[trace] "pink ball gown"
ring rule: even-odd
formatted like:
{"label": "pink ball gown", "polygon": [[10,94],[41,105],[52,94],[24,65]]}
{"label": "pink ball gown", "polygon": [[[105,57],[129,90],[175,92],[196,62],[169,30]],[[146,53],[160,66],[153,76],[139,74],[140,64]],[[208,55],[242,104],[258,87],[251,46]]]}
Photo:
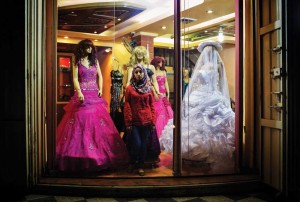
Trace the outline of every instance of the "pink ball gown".
{"label": "pink ball gown", "polygon": [[159,90],[162,95],[163,96],[159,96],[159,100],[158,100],[154,102],[154,106],[156,110],[156,117],[157,117],[156,121],[156,125],[155,125],[157,133],[158,138],[160,137],[164,128],[168,122],[168,120],[173,118],[173,111],[171,107],[171,105],[166,96],[166,89],[164,84],[165,84],[166,79],[167,79],[165,75],[161,76],[156,76],[157,82],[158,82]]}
{"label": "pink ball gown", "polygon": [[78,67],[79,82],[81,90],[84,96],[84,101],[82,104],[78,99],[77,90],[68,104],[64,107],[65,113],[57,128],[56,149],[56,160],[55,165],[57,170],[62,171],[98,171],[127,163],[128,157],[126,146],[120,136],[107,110],[108,103],[102,98],[98,98],[97,73],[96,66],[93,66],[88,69],[79,62]]}

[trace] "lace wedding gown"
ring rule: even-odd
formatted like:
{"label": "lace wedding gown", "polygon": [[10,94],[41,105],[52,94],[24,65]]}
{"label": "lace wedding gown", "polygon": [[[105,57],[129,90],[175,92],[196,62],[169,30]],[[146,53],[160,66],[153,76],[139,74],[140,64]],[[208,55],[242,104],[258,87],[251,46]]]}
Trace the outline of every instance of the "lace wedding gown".
{"label": "lace wedding gown", "polygon": [[[219,58],[212,62],[205,61],[205,58],[200,56],[188,87],[183,99],[181,119],[182,123],[181,137],[182,143],[181,147],[182,153],[182,158],[188,160],[205,162],[217,167],[224,166],[232,166],[234,163],[235,137],[235,114],[231,108],[229,98],[225,70],[222,62]],[[173,153],[173,119],[170,119],[166,127],[165,127],[159,140],[163,151],[167,153]]]}

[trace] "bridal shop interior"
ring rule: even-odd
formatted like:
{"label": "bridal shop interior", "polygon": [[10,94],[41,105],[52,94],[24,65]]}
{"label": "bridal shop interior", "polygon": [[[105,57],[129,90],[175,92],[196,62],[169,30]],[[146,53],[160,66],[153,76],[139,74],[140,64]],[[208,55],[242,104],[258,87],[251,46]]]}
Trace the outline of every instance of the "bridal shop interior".
{"label": "bridal shop interior", "polygon": [[[47,169],[45,174],[50,176],[71,174],[76,175],[72,173],[56,171],[52,162],[56,155],[52,150],[56,136],[55,129],[65,113],[64,108],[74,94],[72,71],[74,67],[74,48],[79,41],[86,38],[91,39],[97,48],[97,58],[100,64],[103,80],[103,97],[108,104],[108,109],[117,127],[120,123],[124,116],[120,109],[114,110],[112,105],[117,105],[114,100],[113,91],[119,90],[117,102],[122,102],[122,97],[125,93],[124,89],[128,80],[129,59],[135,46],[146,46],[150,60],[157,56],[164,57],[166,61],[166,72],[169,89],[169,100],[173,110],[175,110],[175,88],[179,87],[174,83],[182,83],[174,80],[175,68],[179,69],[183,72],[184,66],[188,71],[188,81],[190,79],[200,54],[197,49],[201,42],[212,41],[221,43],[223,48],[220,54],[224,64],[230,97],[230,110],[234,112],[236,79],[235,54],[235,1],[228,2],[222,1],[215,2],[193,1],[181,2],[182,10],[180,21],[183,32],[181,36],[181,50],[182,60],[180,66],[175,67],[174,44],[174,2],[166,1],[158,7],[156,1],[151,1],[144,5],[138,5],[138,2],[112,2],[104,3],[85,1],[70,2],[61,0],[57,2],[57,66],[55,75],[46,75],[49,81],[45,86],[56,86],[56,100],[52,99],[49,104],[54,111],[49,113],[56,114],[56,120],[48,121],[47,125],[53,125],[47,132],[47,144],[48,148],[47,155]],[[209,155],[202,150],[193,155],[191,149],[198,150],[191,143],[205,137],[194,137],[188,131],[193,129],[188,126],[187,137],[181,137],[187,140],[187,149],[190,157],[179,159],[181,166],[175,174],[184,176],[201,175],[232,174],[239,173],[237,163],[239,152],[233,140],[231,150],[226,157],[227,161],[217,162],[211,158],[207,159]],[[167,177],[174,176],[173,169],[173,152],[165,152],[162,148],[159,157],[155,160],[146,163],[146,177],[154,176]],[[135,173],[129,174],[122,168],[94,173],[95,177],[136,177]],[[114,77],[114,72],[119,72],[122,77],[122,88],[118,89],[113,83]],[[218,131],[218,126],[214,124],[214,133],[221,133],[215,137],[222,139],[220,134],[225,133],[222,128]],[[173,118],[167,127],[164,122],[163,130],[172,132]],[[126,130],[119,129],[120,136],[123,137]],[[217,152],[221,145],[209,149]],[[233,125],[231,135],[234,136],[235,130]],[[195,123],[189,120],[190,126]],[[204,97],[195,99],[208,99]],[[216,140],[214,144],[220,144]],[[200,148],[205,146],[196,145]],[[184,96],[183,91],[180,97]],[[160,114],[164,113],[161,109]],[[213,144],[207,142],[204,144]]]}
{"label": "bridal shop interior", "polygon": [[[46,0],[43,5],[35,1],[27,4],[33,16],[40,16],[36,22],[28,18],[27,28],[41,43],[28,42],[28,55],[37,55],[36,59],[28,57],[38,65],[28,65],[29,76],[26,84],[27,92],[26,110],[32,115],[28,116],[27,139],[27,163],[30,185],[36,193],[77,194],[99,194],[105,196],[156,195],[159,190],[161,196],[172,195],[176,196],[200,193],[214,193],[255,191],[265,189],[275,192],[283,192],[286,179],[283,174],[285,162],[283,150],[286,119],[285,108],[286,83],[282,72],[283,57],[282,48],[277,45],[282,43],[281,27],[278,23],[281,19],[277,11],[281,6],[270,2],[227,0],[146,0],[142,1],[132,0],[119,1],[113,0]],[[64,165],[57,168],[58,157],[72,150],[76,153],[81,149],[90,152],[96,147],[101,147],[102,155],[107,157],[111,151],[118,156],[118,151],[104,150],[110,146],[124,144],[128,149],[128,139],[131,134],[124,122],[124,109],[127,103],[125,97],[127,85],[133,85],[132,59],[136,49],[141,46],[145,47],[148,53],[142,57],[149,59],[148,63],[144,62],[145,69],[151,66],[150,62],[157,56],[163,59],[166,70],[155,69],[158,86],[160,86],[158,76],[165,75],[163,89],[167,83],[167,93],[161,93],[161,106],[154,105],[156,115],[155,132],[159,147],[159,152],[155,158],[146,158],[142,172],[129,172],[127,163],[120,165],[92,171],[79,169],[83,164],[92,165],[96,160],[81,156],[68,156],[59,161]],[[102,88],[101,97],[108,114],[101,114],[102,118],[97,122],[84,121],[85,125],[76,124],[76,120],[81,118],[67,119],[70,102],[75,102],[79,93],[73,80],[79,76],[73,70],[79,67],[74,52],[79,42],[86,39],[90,40],[94,45],[102,77]],[[118,132],[121,143],[101,138],[101,144],[92,138],[93,143],[77,142],[76,134],[81,132],[89,134],[93,133],[95,124],[101,132],[111,130],[103,120],[112,120],[113,130]],[[66,128],[62,135],[58,135],[61,121],[74,126],[77,130],[67,137]],[[58,139],[66,140],[71,139],[64,151],[59,150]],[[148,140],[147,152],[151,153],[151,140]],[[73,165],[72,169],[60,169],[67,164]],[[259,16],[253,17],[255,12],[260,12]],[[80,144],[80,148],[72,148]],[[154,103],[158,102],[154,96]]]}

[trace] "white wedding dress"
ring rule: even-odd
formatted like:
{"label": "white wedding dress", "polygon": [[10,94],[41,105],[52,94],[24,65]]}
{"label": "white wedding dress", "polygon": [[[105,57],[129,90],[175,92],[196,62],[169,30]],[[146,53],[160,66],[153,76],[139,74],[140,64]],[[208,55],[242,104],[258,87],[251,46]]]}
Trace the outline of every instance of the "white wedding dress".
{"label": "white wedding dress", "polygon": [[[198,60],[186,93],[185,93],[182,104],[182,128],[181,133],[182,149],[182,158],[188,160],[205,162],[217,166],[232,166],[234,162],[235,138],[235,114],[231,108],[224,65],[216,49],[213,57],[211,57],[213,46],[206,46],[203,51]],[[173,153],[173,119],[171,119],[165,127],[159,140],[163,151],[167,153]]]}

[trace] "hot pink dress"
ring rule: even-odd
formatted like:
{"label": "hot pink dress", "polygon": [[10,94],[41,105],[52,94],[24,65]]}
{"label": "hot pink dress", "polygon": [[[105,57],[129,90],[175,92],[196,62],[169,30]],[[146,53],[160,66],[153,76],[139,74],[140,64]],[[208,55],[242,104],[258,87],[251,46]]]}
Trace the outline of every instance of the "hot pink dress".
{"label": "hot pink dress", "polygon": [[107,110],[108,103],[102,98],[98,98],[97,73],[96,66],[93,66],[88,69],[79,62],[78,67],[79,82],[81,90],[84,96],[84,101],[82,104],[78,99],[77,91],[64,108],[65,113],[57,128],[56,147],[56,169],[62,171],[98,171],[127,163],[128,159],[126,146],[120,136]]}
{"label": "hot pink dress", "polygon": [[157,133],[158,138],[160,137],[163,130],[169,119],[173,118],[173,111],[171,107],[171,105],[166,96],[166,90],[165,86],[166,76],[162,75],[164,76],[156,76],[157,82],[158,82],[159,90],[162,95],[163,96],[159,96],[159,100],[158,100],[154,102],[154,106],[156,110],[156,117],[157,117],[156,121],[156,125],[155,125]]}

